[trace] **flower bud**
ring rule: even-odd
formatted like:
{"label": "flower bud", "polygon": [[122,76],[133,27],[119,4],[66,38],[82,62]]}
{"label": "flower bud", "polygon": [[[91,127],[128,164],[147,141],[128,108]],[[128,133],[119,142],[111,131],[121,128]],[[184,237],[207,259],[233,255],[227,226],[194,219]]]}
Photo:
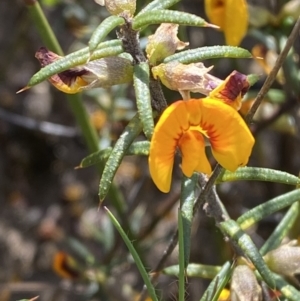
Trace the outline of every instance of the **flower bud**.
{"label": "flower bud", "polygon": [[231,293],[231,301],[250,301],[248,300],[257,301],[262,301],[262,292],[261,288],[258,283],[254,273],[247,265],[238,265],[234,270],[232,275],[230,291]]}
{"label": "flower bud", "polygon": [[166,23],[162,23],[157,29],[153,36],[151,34],[148,38],[148,43],[146,47],[146,51],[149,62],[153,65],[160,63],[167,57],[175,53],[176,50],[181,50],[190,44],[188,42],[186,43],[179,40],[177,36],[178,30],[179,25],[177,24]]}
{"label": "flower bud", "polygon": [[213,67],[213,66],[206,68],[203,63],[193,63],[186,65],[181,63],[175,62],[165,63],[159,65],[152,68],[152,73],[155,79],[159,78],[164,86],[172,90],[179,91],[184,99],[189,99],[189,92],[198,92],[207,95],[220,84],[223,82],[221,80],[213,76],[208,73]]}
{"label": "flower bud", "polygon": [[[52,76],[47,80],[60,91],[70,94],[74,94],[89,89],[97,87],[107,88],[119,84],[127,83],[132,80],[133,72],[133,67],[131,61],[122,57],[112,56],[92,61],[84,65],[74,67]],[[63,58],[43,47],[38,50],[35,56],[39,61],[42,67],[48,65],[57,60]]]}
{"label": "flower bud", "polygon": [[96,3],[103,6],[105,5],[108,11],[113,15],[118,15],[122,13],[127,12],[131,15],[132,15],[135,13],[136,7],[136,0],[95,0]]}
{"label": "flower bud", "polygon": [[295,239],[286,244],[280,246],[276,249],[269,252],[264,256],[264,259],[269,268],[274,272],[279,274],[293,278],[295,274],[300,273],[300,247]]}

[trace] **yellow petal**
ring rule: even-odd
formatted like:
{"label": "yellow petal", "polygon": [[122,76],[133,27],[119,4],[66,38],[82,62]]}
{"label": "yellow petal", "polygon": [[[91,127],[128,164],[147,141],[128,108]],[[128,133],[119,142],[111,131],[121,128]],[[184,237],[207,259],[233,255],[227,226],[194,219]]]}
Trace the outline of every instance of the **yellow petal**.
{"label": "yellow petal", "polygon": [[248,23],[248,14],[246,0],[205,0],[205,10],[210,22],[220,27],[222,31],[224,31],[226,43],[227,45],[238,46],[243,38],[247,31]]}
{"label": "yellow petal", "polygon": [[194,171],[202,172],[207,174],[211,174],[211,168],[210,164],[207,159],[205,152],[205,143],[203,135],[197,131],[192,130],[184,133],[180,139],[178,143],[182,156],[182,169],[184,176],[191,177]]}
{"label": "yellow petal", "polygon": [[163,192],[167,192],[170,190],[172,173],[175,153],[178,141],[183,131],[188,129],[187,112],[182,111],[182,114],[179,114],[178,109],[181,110],[185,108],[182,104],[184,102],[180,101],[175,103],[174,103],[165,110],[159,120],[156,126],[152,137],[149,154],[149,166],[151,177],[158,188]]}
{"label": "yellow petal", "polygon": [[64,74],[65,72],[58,74],[52,76],[48,79],[51,84],[61,91],[68,94],[74,94],[78,93],[82,91],[84,87],[88,85],[88,83],[79,76],[72,77],[66,76]]}
{"label": "yellow petal", "polygon": [[226,0],[225,19],[225,25],[224,30],[226,43],[227,45],[238,46],[243,38],[247,32],[248,24],[248,13],[246,0]]}
{"label": "yellow petal", "polygon": [[202,99],[202,127],[207,130],[207,134],[209,138],[212,148],[212,152],[216,160],[226,169],[234,172],[239,166],[243,166],[247,164],[255,141],[248,127],[238,112],[229,106],[221,102],[208,98]]}
{"label": "yellow petal", "polygon": [[205,0],[205,10],[206,14],[210,21],[212,23],[219,26],[223,31],[225,27],[225,17],[224,19],[225,14],[226,0]]}

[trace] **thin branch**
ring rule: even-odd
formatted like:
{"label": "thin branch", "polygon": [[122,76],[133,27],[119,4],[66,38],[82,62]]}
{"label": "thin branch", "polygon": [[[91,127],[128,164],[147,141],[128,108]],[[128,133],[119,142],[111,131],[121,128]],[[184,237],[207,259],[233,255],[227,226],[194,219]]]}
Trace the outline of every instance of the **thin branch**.
{"label": "thin branch", "polygon": [[245,119],[248,125],[252,122],[253,117],[262,101],[276,78],[278,72],[282,66],[287,56],[289,51],[293,45],[296,39],[299,34],[300,26],[300,18],[298,18],[296,23],[288,39],[284,48],[278,57],[273,68],[266,79],[261,89],[257,95],[253,105],[248,113],[245,118]]}
{"label": "thin branch", "polygon": [[[122,15],[125,21],[125,24],[121,26],[121,30],[118,34],[118,38],[122,41],[124,51],[128,53],[132,56],[134,65],[138,64],[142,62],[147,62],[146,58],[140,47],[139,40],[139,32],[132,29],[132,19],[126,15]],[[152,103],[152,107],[160,114],[167,107],[167,103],[162,90],[161,85],[159,81],[150,76],[150,83],[149,87],[151,95]]]}

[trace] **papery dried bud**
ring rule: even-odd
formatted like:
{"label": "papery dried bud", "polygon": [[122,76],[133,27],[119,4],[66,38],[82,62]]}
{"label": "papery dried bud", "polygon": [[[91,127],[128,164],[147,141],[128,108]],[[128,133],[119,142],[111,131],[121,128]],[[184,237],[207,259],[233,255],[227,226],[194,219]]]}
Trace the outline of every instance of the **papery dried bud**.
{"label": "papery dried bud", "polygon": [[136,0],[93,0],[97,3],[103,6],[105,5],[108,11],[113,15],[118,15],[122,13],[127,12],[131,15],[132,15],[135,13],[136,7]]}
{"label": "papery dried bud", "polygon": [[276,249],[269,252],[264,256],[264,259],[269,268],[274,272],[285,276],[292,277],[296,274],[300,274],[300,247],[295,239],[287,244],[282,245]]}
{"label": "papery dried bud", "polygon": [[[97,87],[107,88],[119,84],[127,83],[132,80],[133,72],[133,67],[131,61],[122,57],[112,56],[92,61],[84,65],[74,67],[52,76],[47,80],[61,91],[70,94],[74,94],[89,89]],[[62,58],[62,57],[42,47],[37,52],[35,56],[39,61],[42,67],[50,64],[57,60]]]}
{"label": "papery dried bud", "polygon": [[258,283],[254,273],[247,265],[238,265],[234,270],[232,275],[230,291],[231,301],[262,301],[262,292],[261,288]]}
{"label": "papery dried bud", "polygon": [[250,88],[250,85],[248,81],[247,76],[237,71],[233,71],[222,83],[209,94],[209,97],[219,99],[237,110],[241,109],[241,104],[242,98]]}
{"label": "papery dried bud", "polygon": [[190,43],[180,41],[177,36],[178,30],[179,25],[177,24],[166,23],[162,23],[157,29],[154,35],[150,35],[148,38],[148,43],[146,47],[146,51],[149,61],[152,65],[156,65],[157,63],[161,63],[165,58],[173,54],[178,50],[184,49]]}
{"label": "papery dried bud", "polygon": [[176,62],[165,63],[159,65],[152,68],[152,73],[155,79],[159,78],[163,84],[169,89],[179,91],[184,99],[189,99],[189,92],[197,92],[202,94],[207,95],[215,88],[223,82],[219,79],[213,76],[208,73],[213,67],[213,66],[206,68],[203,63],[192,63],[187,65]]}

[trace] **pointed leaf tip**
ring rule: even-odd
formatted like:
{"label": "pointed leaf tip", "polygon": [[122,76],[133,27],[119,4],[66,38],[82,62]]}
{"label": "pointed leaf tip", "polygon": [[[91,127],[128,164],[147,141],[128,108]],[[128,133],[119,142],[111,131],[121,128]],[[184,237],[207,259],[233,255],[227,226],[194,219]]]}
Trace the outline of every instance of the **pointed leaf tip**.
{"label": "pointed leaf tip", "polygon": [[208,27],[216,29],[220,29],[220,26],[214,24],[208,23],[206,23],[205,26]]}
{"label": "pointed leaf tip", "polygon": [[25,91],[31,88],[30,86],[25,86],[25,87],[17,91],[16,94],[20,94],[20,93]]}

